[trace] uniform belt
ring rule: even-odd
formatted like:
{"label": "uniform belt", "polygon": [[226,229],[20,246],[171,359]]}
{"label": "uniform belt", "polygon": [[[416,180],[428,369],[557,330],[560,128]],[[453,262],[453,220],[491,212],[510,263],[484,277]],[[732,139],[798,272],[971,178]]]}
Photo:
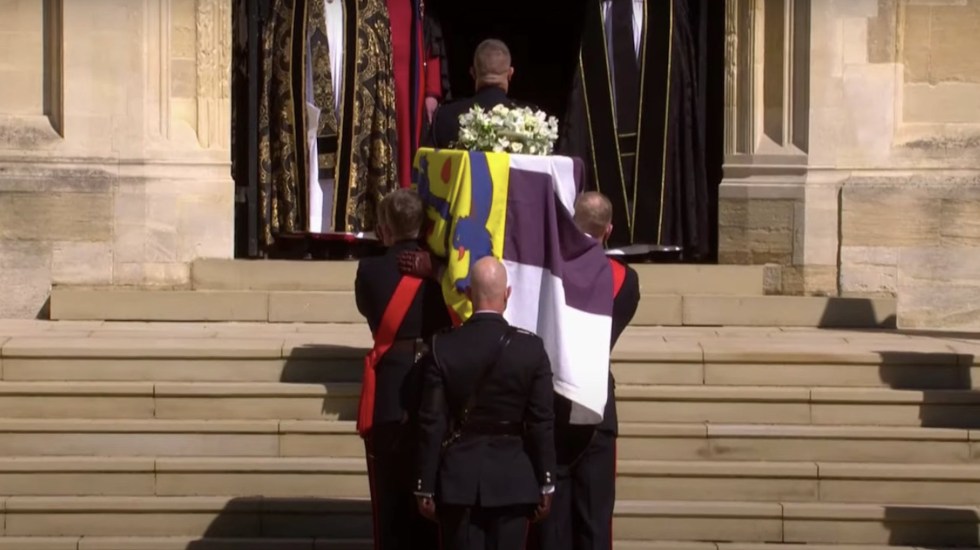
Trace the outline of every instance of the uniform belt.
{"label": "uniform belt", "polygon": [[420,339],[400,339],[395,341],[389,349],[388,353],[411,354],[416,356],[417,358],[427,352],[428,348],[423,340],[419,338]]}
{"label": "uniform belt", "polygon": [[522,436],[524,433],[524,423],[516,422],[469,421],[463,431],[464,435],[510,436]]}

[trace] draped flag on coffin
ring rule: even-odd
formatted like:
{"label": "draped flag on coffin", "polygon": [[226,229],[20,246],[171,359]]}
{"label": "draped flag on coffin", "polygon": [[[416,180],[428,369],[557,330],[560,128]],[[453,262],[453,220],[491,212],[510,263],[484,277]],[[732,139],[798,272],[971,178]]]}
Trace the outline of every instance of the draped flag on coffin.
{"label": "draped flag on coffin", "polygon": [[534,332],[542,338],[551,361],[556,391],[574,402],[572,423],[589,424],[600,422],[607,397],[612,304],[612,273],[600,244],[577,229],[572,216],[574,200],[581,181],[581,165],[568,157],[547,157],[449,150],[421,149],[415,160],[415,181],[426,208],[427,223],[425,239],[433,253],[447,261],[442,283],[445,300],[463,322],[474,312],[464,293],[470,282],[470,268],[478,259],[490,255],[502,260],[507,269],[512,293],[505,316],[512,325]]}

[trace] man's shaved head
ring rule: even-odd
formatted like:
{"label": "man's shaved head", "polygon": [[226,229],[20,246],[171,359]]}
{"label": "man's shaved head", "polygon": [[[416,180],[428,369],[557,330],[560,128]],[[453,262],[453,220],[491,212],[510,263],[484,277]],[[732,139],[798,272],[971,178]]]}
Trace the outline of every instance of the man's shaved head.
{"label": "man's shaved head", "polygon": [[598,192],[587,192],[580,195],[575,202],[574,220],[579,229],[598,240],[605,240],[611,230],[612,216],[612,205],[608,198]]}
{"label": "man's shaved head", "polygon": [[478,89],[490,85],[506,87],[512,74],[511,55],[510,50],[504,42],[496,39],[487,39],[480,43],[475,50],[473,62],[472,73]]}
{"label": "man's shaved head", "polygon": [[506,269],[500,261],[490,255],[479,260],[472,266],[471,281],[469,296],[474,306],[474,311],[486,310],[495,311],[502,314],[505,309],[510,292]]}

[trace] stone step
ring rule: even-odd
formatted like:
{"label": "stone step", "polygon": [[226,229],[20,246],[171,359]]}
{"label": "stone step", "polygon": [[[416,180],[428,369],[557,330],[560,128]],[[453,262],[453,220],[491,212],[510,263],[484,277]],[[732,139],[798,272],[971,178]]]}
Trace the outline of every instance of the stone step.
{"label": "stone step", "polygon": [[[55,287],[51,293],[51,318],[57,320],[182,321],[240,321],[286,323],[360,323],[364,321],[357,311],[352,291],[182,290]],[[656,294],[645,291],[632,325],[637,326],[767,326],[867,328],[894,328],[896,300],[888,298],[841,298],[755,295],[721,296],[694,294]]]}
{"label": "stone step", "polygon": [[[624,422],[852,425],[915,426],[946,428],[980,428],[980,393],[967,390],[898,390],[878,388],[844,388],[800,387],[619,385],[617,389],[618,417]],[[293,384],[282,383],[63,382],[0,382],[0,418],[75,418],[229,420],[352,420],[355,414],[360,390],[358,383]]]}
{"label": "stone step", "polygon": [[[160,420],[0,419],[0,456],[100,456],[143,457],[198,456],[223,457],[306,457],[363,458],[363,444],[354,431],[354,423],[316,420]],[[799,461],[968,464],[980,462],[980,432],[954,429],[898,427],[780,425],[744,425],[696,423],[658,424],[622,422],[617,453],[623,460]]]}
{"label": "stone step", "polygon": [[[291,538],[287,539],[236,538],[158,537],[0,537],[0,550],[251,550],[371,550],[374,544],[368,539]],[[773,543],[762,544],[667,541],[616,541],[615,550],[800,550],[798,545]],[[909,546],[893,546],[809,544],[805,550],[922,550]],[[962,548],[959,550],[977,550],[974,548]],[[940,547],[931,550],[945,550]]]}
{"label": "stone step", "polygon": [[618,386],[617,391],[618,417],[624,421],[649,422],[690,422],[762,424],[864,425],[964,428],[980,427],[980,393],[967,390],[898,390],[878,388],[767,387],[734,386]]}
{"label": "stone step", "polygon": [[[616,541],[615,550],[802,550],[798,544],[767,543],[760,544],[752,543],[672,541]],[[821,544],[808,543],[805,550],[925,550],[914,547],[890,545]],[[976,549],[964,548],[960,550],[974,550]],[[943,550],[938,547],[933,550]]]}
{"label": "stone step", "polygon": [[830,503],[752,503],[641,501],[621,501],[616,504],[616,539],[632,540],[663,539],[764,543],[768,542],[800,544],[919,545],[977,546],[979,509],[972,507],[940,506],[869,505]]}
{"label": "stone step", "polygon": [[[52,330],[42,336],[18,335],[0,340],[0,376],[7,381],[259,382],[322,383],[359,381],[363,367],[362,359],[371,344],[367,325],[324,325],[320,331],[309,333],[278,333],[258,327],[224,331],[162,328],[158,330],[112,327],[81,336]],[[954,344],[940,340],[906,339],[886,333],[873,333],[851,340],[833,333],[793,336],[697,339],[674,336],[665,329],[635,327],[625,332],[613,354],[613,370],[620,383],[643,385],[712,385],[882,387],[901,389],[967,389],[980,384],[980,365],[976,365],[976,345]]]}
{"label": "stone step", "polygon": [[[706,501],[618,501],[614,530],[618,541],[648,542],[658,540],[761,543],[797,543],[928,546],[977,546],[979,509],[974,507],[782,502],[762,503]],[[150,537],[275,538],[279,537],[349,539],[366,539],[370,533],[369,504],[362,500],[296,499],[208,497],[9,497],[4,500],[5,535],[15,537]]]}
{"label": "stone step", "polygon": [[[261,495],[274,498],[325,498],[330,499],[367,498],[369,493],[365,462],[359,458],[312,458],[144,457],[26,457],[0,457],[0,495],[9,496],[240,496]],[[662,461],[620,460],[617,467],[617,497],[627,500],[642,500],[659,497],[699,501],[867,503],[946,505],[967,505],[975,503],[980,484],[980,469],[976,465],[801,462]]]}
{"label": "stone step", "polygon": [[[353,291],[357,268],[357,261],[293,261],[273,260],[265,261],[200,259],[193,262],[191,269],[192,288],[198,290],[328,291]],[[718,265],[634,264],[643,291],[650,294],[762,295],[777,289],[772,285],[766,286],[767,270],[775,269],[764,266]]]}
{"label": "stone step", "polygon": [[[144,457],[167,456],[280,456],[281,439],[283,449],[289,448],[290,432],[280,432],[280,422],[276,420],[218,421],[214,420],[106,419],[18,419],[2,418],[0,422],[0,456],[125,456]],[[322,423],[337,424],[338,437],[323,436],[318,442],[337,452],[328,456],[363,456],[363,446],[354,432],[353,423]],[[299,437],[307,437],[304,431]]]}

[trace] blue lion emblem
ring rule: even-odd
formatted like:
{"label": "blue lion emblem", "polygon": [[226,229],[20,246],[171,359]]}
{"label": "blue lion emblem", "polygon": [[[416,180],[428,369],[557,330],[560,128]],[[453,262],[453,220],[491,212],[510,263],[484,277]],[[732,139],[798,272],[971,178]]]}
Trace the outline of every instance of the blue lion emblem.
{"label": "blue lion emblem", "polygon": [[[469,263],[470,267],[481,258],[492,255],[492,237],[486,226],[493,206],[493,184],[487,159],[484,153],[470,152],[471,170],[471,202],[469,215],[455,220],[451,230],[452,247],[447,247],[455,250],[460,261],[468,251],[470,255]],[[431,192],[428,174],[429,165],[428,158],[422,157],[419,162],[420,168],[416,174],[420,196],[425,204],[435,210],[445,221],[450,219],[450,205],[446,200],[436,196]],[[456,290],[462,294],[470,286],[471,277],[468,268],[466,276],[453,281]]]}

